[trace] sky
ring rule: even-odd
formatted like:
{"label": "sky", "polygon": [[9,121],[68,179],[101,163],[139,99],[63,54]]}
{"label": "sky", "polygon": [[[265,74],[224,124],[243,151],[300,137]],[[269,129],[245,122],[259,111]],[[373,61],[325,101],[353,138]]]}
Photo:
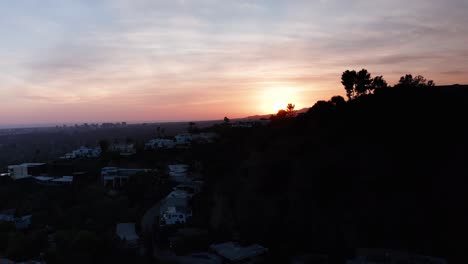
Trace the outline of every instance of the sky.
{"label": "sky", "polygon": [[341,73],[348,69],[368,69],[374,76],[381,75],[392,85],[406,73],[420,74],[438,84],[468,83],[468,1],[464,0],[290,0],[286,1],[270,0],[198,0],[81,0],[70,1],[54,0],[17,0],[0,2],[0,99],[0,125],[41,124],[117,121],[137,122],[142,121],[176,121],[218,119],[272,113],[292,102],[297,109],[311,106],[318,100],[328,99],[334,95],[344,95],[340,80]]}

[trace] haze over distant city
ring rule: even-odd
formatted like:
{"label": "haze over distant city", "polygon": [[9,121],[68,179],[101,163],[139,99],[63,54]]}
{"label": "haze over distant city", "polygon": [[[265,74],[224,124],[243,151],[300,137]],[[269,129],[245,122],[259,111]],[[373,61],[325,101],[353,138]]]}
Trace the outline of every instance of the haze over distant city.
{"label": "haze over distant city", "polygon": [[0,95],[2,102],[0,109],[0,125],[11,125],[119,121],[169,121],[221,119],[225,116],[240,117],[256,114],[273,113],[290,102],[296,104],[296,109],[311,106],[318,100],[344,93],[339,79],[343,70],[366,68],[375,75],[382,75],[393,85],[405,73],[420,74],[434,80],[436,84],[468,83],[468,15],[468,0],[440,1],[436,0],[348,1],[344,0],[294,1],[251,0],[225,1],[204,0],[196,1],[111,0],[105,1],[38,1],[16,0],[0,2],[0,33],[3,37],[0,46]]}

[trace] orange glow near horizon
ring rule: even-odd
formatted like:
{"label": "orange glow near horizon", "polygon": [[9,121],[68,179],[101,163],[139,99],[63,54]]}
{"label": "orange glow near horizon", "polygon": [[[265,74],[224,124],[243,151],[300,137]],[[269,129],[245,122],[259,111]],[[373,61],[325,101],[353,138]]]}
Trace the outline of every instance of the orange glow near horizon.
{"label": "orange glow near horizon", "polygon": [[260,113],[269,114],[277,113],[280,110],[285,109],[289,102],[290,103],[298,105],[301,101],[298,95],[297,88],[290,87],[286,86],[275,86],[264,89],[260,94],[259,102],[260,100],[259,109]]}
{"label": "orange glow near horizon", "polygon": [[[5,37],[0,45],[1,66],[0,81],[0,125],[111,122],[138,122],[220,120],[224,117],[235,118],[276,113],[291,103],[297,110],[314,105],[319,100],[327,100],[336,95],[346,96],[341,81],[342,71],[365,68],[374,76],[382,75],[389,84],[394,85],[404,74],[422,75],[438,84],[468,83],[468,31],[464,0],[443,1],[429,0],[416,0],[408,3],[401,0],[387,1],[330,1],[156,1],[152,0],[80,1],[0,1],[4,23],[0,24],[0,31]],[[345,25],[353,25],[352,31]]]}

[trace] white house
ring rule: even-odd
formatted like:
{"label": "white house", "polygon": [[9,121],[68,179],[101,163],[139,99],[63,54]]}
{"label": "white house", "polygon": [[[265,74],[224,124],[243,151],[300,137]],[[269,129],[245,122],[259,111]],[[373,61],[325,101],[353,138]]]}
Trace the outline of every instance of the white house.
{"label": "white house", "polygon": [[180,190],[176,189],[170,193],[161,201],[160,206],[160,226],[186,223],[189,218],[192,217],[192,212],[189,206],[189,200],[193,197],[193,193],[190,193],[184,190]]}
{"label": "white house", "polygon": [[136,153],[135,145],[133,144],[112,144],[109,149],[111,151],[121,153],[119,154],[125,156],[129,155],[132,155]]}
{"label": "white house", "polygon": [[193,197],[193,194],[188,192],[184,190],[178,190],[176,189],[167,195],[166,198],[174,198],[185,199],[189,199]]}
{"label": "white house", "polygon": [[135,228],[135,223],[118,223],[116,227],[116,233],[118,237],[122,240],[126,242],[127,246],[131,248],[133,247],[137,247],[139,243],[139,237],[136,233]]}
{"label": "white house", "polygon": [[62,185],[69,185],[73,184],[74,177],[72,176],[65,176],[58,178],[51,177],[45,176],[36,176],[38,177],[33,177],[36,183],[43,185],[53,186]]}
{"label": "white house", "polygon": [[166,208],[162,215],[160,223],[161,226],[168,225],[183,224],[187,222],[192,216],[192,212],[190,208],[183,206],[171,206]]}
{"label": "white house", "polygon": [[83,146],[79,148],[69,153],[68,153],[61,157],[63,159],[67,159],[86,158],[98,158],[101,154],[101,150],[99,147],[95,148],[88,148]]}
{"label": "white house", "polygon": [[150,170],[146,169],[128,169],[113,167],[105,167],[101,169],[101,175],[104,186],[111,186],[114,188],[121,187],[127,182],[130,177],[143,172],[147,172]]}
{"label": "white house", "polygon": [[229,263],[252,263],[262,258],[268,251],[268,249],[260,245],[256,244],[251,245],[246,247],[240,246],[239,244],[232,242],[225,242],[227,243],[216,244],[210,245],[210,249],[220,256]]}
{"label": "white house", "polygon": [[72,176],[62,176],[64,177],[54,179],[51,181],[53,184],[60,185],[71,185],[73,182],[74,177]]}
{"label": "white house", "polygon": [[44,169],[46,164],[44,163],[22,163],[24,164],[16,165],[12,165],[8,166],[8,171],[10,175],[10,177],[14,180],[22,179],[31,177],[36,174],[40,174]]}
{"label": "white house", "polygon": [[191,143],[192,139],[192,135],[187,133],[183,133],[175,136],[175,140],[177,145],[187,145]]}
{"label": "white house", "polygon": [[169,171],[169,175],[171,179],[172,180],[180,183],[189,181],[189,179],[187,177],[188,173],[189,165],[185,164],[174,164],[172,165],[168,165]]}
{"label": "white house", "polygon": [[175,144],[174,140],[168,139],[159,138],[155,139],[152,139],[145,144],[145,149],[167,149],[174,148],[176,143]]}
{"label": "white house", "polygon": [[36,176],[38,177],[34,177],[35,182],[39,184],[45,185],[49,185],[52,181],[54,179],[53,177],[43,176]]}
{"label": "white house", "polygon": [[161,199],[160,206],[160,215],[164,214],[170,207],[188,207],[190,198],[189,196],[169,196],[169,195],[162,200]]}

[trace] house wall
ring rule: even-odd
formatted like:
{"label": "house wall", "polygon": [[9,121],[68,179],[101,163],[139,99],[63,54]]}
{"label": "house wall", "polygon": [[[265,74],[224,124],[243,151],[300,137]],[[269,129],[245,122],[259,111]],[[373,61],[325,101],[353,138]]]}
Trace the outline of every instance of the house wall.
{"label": "house wall", "polygon": [[14,165],[8,167],[10,175],[12,179],[16,180],[29,177],[28,172],[28,168],[25,166],[18,165]]}

